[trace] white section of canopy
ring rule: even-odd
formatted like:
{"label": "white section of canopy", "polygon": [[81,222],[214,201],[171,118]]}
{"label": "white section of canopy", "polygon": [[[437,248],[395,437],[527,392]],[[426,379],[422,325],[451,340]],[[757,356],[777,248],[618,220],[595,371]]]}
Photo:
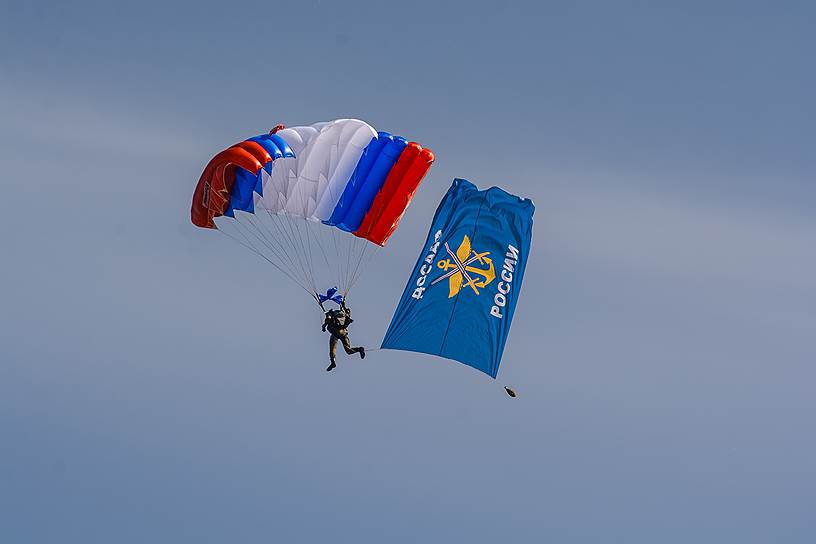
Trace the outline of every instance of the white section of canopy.
{"label": "white section of canopy", "polygon": [[[307,154],[308,143],[319,134],[319,129],[314,126],[300,126],[281,130],[277,134],[290,146],[296,157],[278,159],[274,161],[271,175],[262,171],[263,198],[256,197],[256,208],[260,200],[262,207],[273,213],[279,213],[284,212],[290,188],[297,180],[298,165],[303,155]],[[319,126],[326,123],[318,123]]]}
{"label": "white section of canopy", "polygon": [[263,197],[256,197],[256,202],[271,212],[306,218],[315,221],[322,221],[330,217],[365,148],[376,135],[376,131],[369,125],[362,121],[354,119],[340,119],[334,121],[314,124],[310,126],[294,127],[281,130],[277,134],[287,142],[295,154],[295,158],[281,158],[274,161],[271,175],[263,174]]}
{"label": "white section of canopy", "polygon": [[311,219],[318,221],[329,219],[341,196],[365,149],[377,134],[375,129],[362,121],[352,119],[348,119],[338,123],[340,132],[337,138],[337,157],[335,162],[330,166],[327,185],[317,192],[317,205],[311,214]]}

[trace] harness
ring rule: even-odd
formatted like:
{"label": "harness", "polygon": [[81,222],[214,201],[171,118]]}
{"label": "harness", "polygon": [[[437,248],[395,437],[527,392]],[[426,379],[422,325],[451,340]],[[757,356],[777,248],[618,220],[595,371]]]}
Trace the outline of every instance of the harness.
{"label": "harness", "polygon": [[332,334],[338,335],[349,325],[348,316],[340,310],[333,310],[327,313],[328,321],[327,327]]}

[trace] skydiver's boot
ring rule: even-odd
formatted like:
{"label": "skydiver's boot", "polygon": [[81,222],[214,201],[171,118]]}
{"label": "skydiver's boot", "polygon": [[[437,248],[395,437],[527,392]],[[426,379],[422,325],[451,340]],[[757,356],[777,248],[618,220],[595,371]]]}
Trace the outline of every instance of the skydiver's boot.
{"label": "skydiver's boot", "polygon": [[364,347],[359,347],[359,352],[361,360],[362,359],[364,359],[366,355]]}
{"label": "skydiver's boot", "polygon": [[330,365],[326,368],[326,372],[331,371],[337,366],[335,362],[336,361],[331,361]]}

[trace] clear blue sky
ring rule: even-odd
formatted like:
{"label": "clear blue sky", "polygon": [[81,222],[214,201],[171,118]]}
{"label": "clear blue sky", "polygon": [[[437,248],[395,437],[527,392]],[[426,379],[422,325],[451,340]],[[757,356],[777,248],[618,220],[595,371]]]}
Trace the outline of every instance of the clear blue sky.
{"label": "clear blue sky", "polygon": [[[816,101],[816,10],[810,2],[433,2],[429,3],[271,2],[204,2],[17,2],[0,8],[0,248],[0,541],[17,543],[442,542],[810,543],[816,541],[816,368]],[[336,117],[355,117],[419,140],[439,157],[389,247],[368,270],[354,296],[356,342],[378,345],[422,243],[436,204],[455,175],[530,197],[538,204],[532,255],[498,383],[462,365],[410,353],[376,352],[364,361],[341,358],[338,372],[324,373],[326,342],[315,307],[271,269],[222,237],[189,225],[189,196],[207,159],[227,145],[280,123],[305,124]],[[206,293],[222,288],[224,305],[214,309]],[[520,398],[508,399],[499,386],[515,385]]]}

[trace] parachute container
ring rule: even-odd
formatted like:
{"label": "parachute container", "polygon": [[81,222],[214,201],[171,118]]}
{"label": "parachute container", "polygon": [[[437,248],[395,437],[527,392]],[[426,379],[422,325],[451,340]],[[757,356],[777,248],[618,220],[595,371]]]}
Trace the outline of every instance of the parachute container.
{"label": "parachute container", "polygon": [[516,305],[520,296],[523,277],[531,244],[534,208],[532,200],[515,196],[497,187],[480,191],[467,180],[456,178],[436,211],[428,236],[383,340],[382,348],[421,352],[452,359],[473,367],[496,378]]}

